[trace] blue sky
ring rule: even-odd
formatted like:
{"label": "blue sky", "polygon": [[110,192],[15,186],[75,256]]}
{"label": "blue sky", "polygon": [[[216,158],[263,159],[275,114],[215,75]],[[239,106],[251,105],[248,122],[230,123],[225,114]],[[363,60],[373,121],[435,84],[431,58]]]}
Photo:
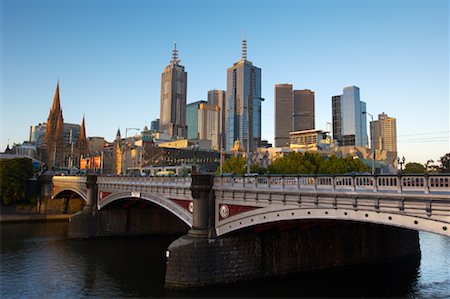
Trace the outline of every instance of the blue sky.
{"label": "blue sky", "polygon": [[190,1],[84,0],[75,1],[55,0],[1,0],[1,151],[9,144],[28,140],[30,126],[47,120],[57,82],[59,78],[62,109],[65,122],[80,123],[85,113],[88,136],[103,136],[111,142],[118,128],[142,128],[159,116],[160,78],[162,70],[170,61],[173,42],[177,41],[181,62],[188,73],[188,102],[206,99],[208,89],[226,89],[226,69],[240,58],[241,39],[244,31],[248,41],[248,59],[262,69],[263,123],[262,137],[274,142],[274,85],[278,83],[292,83],[295,89],[313,89],[316,95],[316,129],[326,129],[326,123],[331,121],[331,96],[341,94],[344,86],[355,85],[360,87],[361,99],[367,103],[367,110],[376,117],[381,111],[397,119],[398,152],[409,161],[424,162],[428,159],[437,159],[449,151],[449,5],[447,0],[372,1],[346,0],[277,1],[273,0]]}

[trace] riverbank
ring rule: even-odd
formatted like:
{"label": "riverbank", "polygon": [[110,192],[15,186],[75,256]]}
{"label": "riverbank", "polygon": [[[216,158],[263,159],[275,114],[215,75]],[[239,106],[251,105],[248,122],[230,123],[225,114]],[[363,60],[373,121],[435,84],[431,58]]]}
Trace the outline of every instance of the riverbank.
{"label": "riverbank", "polygon": [[0,217],[0,223],[4,224],[5,223],[28,222],[48,222],[52,221],[67,222],[70,220],[71,214],[10,214],[4,215],[6,214],[1,214]]}

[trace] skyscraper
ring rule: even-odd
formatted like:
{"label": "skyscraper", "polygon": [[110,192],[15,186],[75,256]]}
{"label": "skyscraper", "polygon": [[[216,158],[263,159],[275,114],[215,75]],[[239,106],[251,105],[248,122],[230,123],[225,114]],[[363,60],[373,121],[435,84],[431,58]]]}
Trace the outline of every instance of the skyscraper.
{"label": "skyscraper", "polygon": [[358,87],[354,86],[344,87],[342,95],[332,97],[333,134],[333,138],[337,140],[339,146],[361,146],[366,147],[368,146],[367,125],[367,121],[365,111],[366,113],[366,103],[360,100],[360,92]]}
{"label": "skyscraper", "polygon": [[254,151],[261,141],[261,102],[264,100],[261,97],[261,69],[253,65],[252,62],[247,60],[247,45],[246,40],[242,40],[242,58],[227,69],[227,84],[225,110],[226,146],[224,147],[228,150],[232,149],[235,141],[239,141],[241,149],[247,149],[247,136],[250,141],[249,150]]}
{"label": "skyscraper", "polygon": [[215,150],[219,150],[220,145],[219,138],[220,138],[219,131],[219,121],[220,109],[218,105],[211,105],[204,103],[199,104],[198,117],[198,132],[199,140],[211,140],[211,148]]}
{"label": "skyscraper", "polygon": [[195,101],[197,102],[190,103],[186,105],[186,109],[187,137],[189,139],[198,139],[199,127],[198,128],[199,114],[199,110],[200,104],[205,103],[207,102],[203,101]]}
{"label": "skyscraper", "polygon": [[314,92],[308,89],[302,90],[294,90],[293,105],[292,113],[293,121],[293,126],[292,131],[297,131],[310,130],[315,129],[315,113],[314,96]]}
{"label": "skyscraper", "polygon": [[161,76],[161,91],[160,114],[160,130],[166,133],[174,139],[187,137],[186,116],[186,105],[187,83],[187,73],[182,65],[179,64],[178,51],[175,43],[170,64],[166,66]]}
{"label": "skyscraper", "polygon": [[275,87],[275,147],[289,146],[290,142],[290,138],[289,134],[293,129],[293,121],[292,117],[293,113],[293,92],[291,84],[276,84]]}
{"label": "skyscraper", "polygon": [[371,145],[374,150],[385,150],[395,152],[397,152],[397,146],[396,123],[396,119],[389,116],[383,112],[383,113],[378,115],[378,119],[370,123],[371,127],[372,139],[373,144]]}
{"label": "skyscraper", "polygon": [[289,132],[296,131],[310,130],[315,128],[314,92],[308,89],[300,90],[293,90],[291,84],[277,84],[275,87],[275,146],[289,146],[290,142]]}
{"label": "skyscraper", "polygon": [[218,136],[219,141],[219,149],[225,147],[226,142],[226,138],[225,134],[226,130],[225,123],[225,100],[226,92],[223,90],[217,90],[216,89],[208,91],[208,104],[213,105],[217,105],[219,108],[219,133],[218,131],[219,137]]}

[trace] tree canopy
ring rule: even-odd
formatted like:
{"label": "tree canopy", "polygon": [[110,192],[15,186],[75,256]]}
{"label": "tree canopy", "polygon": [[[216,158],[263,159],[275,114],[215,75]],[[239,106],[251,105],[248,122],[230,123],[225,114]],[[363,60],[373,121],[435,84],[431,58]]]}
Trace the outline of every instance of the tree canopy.
{"label": "tree canopy", "polygon": [[342,174],[354,172],[369,172],[370,170],[368,166],[367,166],[358,159],[348,156],[345,158],[341,158],[334,155],[325,158],[321,154],[305,152],[307,153],[292,152],[286,156],[276,160],[270,165],[268,169],[270,173],[281,174]]}
{"label": "tree canopy", "polygon": [[13,203],[18,201],[24,198],[26,189],[27,180],[32,177],[33,173],[33,165],[31,159],[25,158],[14,158],[16,159],[4,160],[0,161],[0,196],[2,203],[7,204]]}

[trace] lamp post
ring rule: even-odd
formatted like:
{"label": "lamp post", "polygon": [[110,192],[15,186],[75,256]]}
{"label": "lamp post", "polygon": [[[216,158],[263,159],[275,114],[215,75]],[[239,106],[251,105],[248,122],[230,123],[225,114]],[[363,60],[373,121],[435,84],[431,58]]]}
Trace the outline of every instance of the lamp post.
{"label": "lamp post", "polygon": [[403,156],[401,160],[400,157],[397,157],[397,161],[400,166],[400,171],[402,174],[402,167],[404,163],[405,165],[405,157]]}
{"label": "lamp post", "polygon": [[373,115],[365,111],[363,111],[362,114],[365,115],[363,114],[369,115],[371,119],[370,130],[370,139],[372,154],[372,175],[374,175],[375,171],[374,160],[375,162],[375,150],[373,144],[373,124],[372,126],[373,120]]}

